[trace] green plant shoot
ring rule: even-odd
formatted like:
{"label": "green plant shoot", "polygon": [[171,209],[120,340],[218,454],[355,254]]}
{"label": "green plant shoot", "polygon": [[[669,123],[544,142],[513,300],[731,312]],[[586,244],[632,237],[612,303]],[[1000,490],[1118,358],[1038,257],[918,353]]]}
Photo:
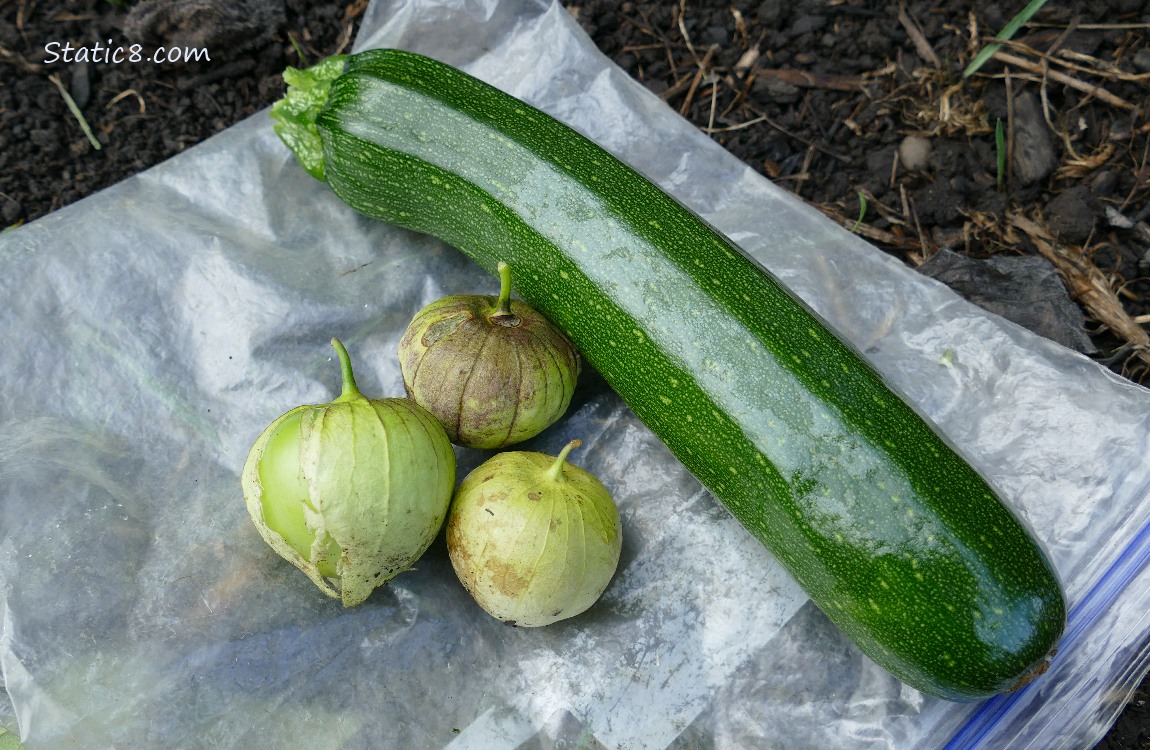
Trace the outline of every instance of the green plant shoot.
{"label": "green plant shoot", "polygon": [[[1008,22],[996,36],[997,40],[1009,41],[1018,31],[1024,25],[1045,5],[1046,0],[1031,0],[1015,17]],[[1002,46],[1001,42],[993,42],[982,49],[975,57],[963,72],[963,77],[968,78],[978,71]]]}

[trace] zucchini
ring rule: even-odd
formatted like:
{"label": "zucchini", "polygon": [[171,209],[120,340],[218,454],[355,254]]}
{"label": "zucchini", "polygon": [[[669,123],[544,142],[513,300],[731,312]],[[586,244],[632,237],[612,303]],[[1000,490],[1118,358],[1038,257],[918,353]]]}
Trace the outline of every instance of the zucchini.
{"label": "zucchini", "polygon": [[634,170],[552,117],[454,68],[419,55],[397,50],[376,50],[331,59],[306,71],[288,70],[288,95],[272,109],[277,131],[307,169],[363,215],[435,236],[458,248],[492,274],[503,259],[515,269],[519,295],[559,326],[636,414],[731,513],[788,568],[816,604],[874,661],[922,692],[953,700],[974,700],[1013,689],[1043,672],[1065,624],[1065,600],[1047,557],[986,481],[847,344],[775,278],[727,239]]}

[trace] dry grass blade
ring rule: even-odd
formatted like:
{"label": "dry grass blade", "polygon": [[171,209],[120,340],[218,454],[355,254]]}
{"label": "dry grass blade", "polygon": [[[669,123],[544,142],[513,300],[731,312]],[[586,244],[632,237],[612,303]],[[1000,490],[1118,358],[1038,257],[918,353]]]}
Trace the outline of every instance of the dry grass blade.
{"label": "dry grass blade", "polygon": [[114,97],[105,105],[105,109],[110,109],[120,101],[130,96],[134,96],[137,102],[140,116],[146,114],[146,106],[145,101],[139,92],[132,87],[121,92]]}
{"label": "dry grass blade", "polygon": [[56,87],[70,112],[77,121],[94,150],[100,150],[102,147],[100,142],[95,136],[77,104],[59,78],[57,74],[52,74],[47,77]]}

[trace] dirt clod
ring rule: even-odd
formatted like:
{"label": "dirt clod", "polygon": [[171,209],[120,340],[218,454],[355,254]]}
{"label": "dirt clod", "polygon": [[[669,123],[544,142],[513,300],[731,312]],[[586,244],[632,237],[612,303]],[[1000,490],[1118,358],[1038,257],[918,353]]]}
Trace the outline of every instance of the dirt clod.
{"label": "dirt clod", "polygon": [[1044,212],[1050,227],[1057,236],[1064,241],[1079,245],[1084,244],[1093,232],[1097,214],[1091,185],[1078,185],[1055,196],[1046,204]]}

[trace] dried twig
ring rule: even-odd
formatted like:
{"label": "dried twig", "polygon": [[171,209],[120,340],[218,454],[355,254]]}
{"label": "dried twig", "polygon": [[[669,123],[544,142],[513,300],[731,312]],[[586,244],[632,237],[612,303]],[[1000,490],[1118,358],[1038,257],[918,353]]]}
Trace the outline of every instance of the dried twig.
{"label": "dried twig", "polygon": [[[738,87],[735,95],[731,101],[719,116],[721,118],[726,118],[733,111],[744,103],[749,93],[754,80],[754,75],[745,75],[747,71],[739,71],[736,65],[736,75],[743,77],[742,85]],[[736,88],[733,81],[728,82],[732,89]],[[753,49],[757,50],[757,46]]]}
{"label": "dried twig", "polygon": [[929,241],[923,230],[914,206],[913,197],[910,200],[910,214],[918,238],[920,250],[916,259],[916,264],[920,265],[931,257],[936,254],[937,250]]}
{"label": "dried twig", "polygon": [[921,251],[921,245],[917,240],[903,236],[865,224],[858,224],[856,218],[847,217],[838,211],[835,207],[823,204],[812,204],[824,214],[844,227],[865,238],[899,250],[908,253]]}
{"label": "dried twig", "polygon": [[736,131],[744,129],[762,123],[766,123],[770,124],[770,118],[764,116],[760,116],[747,121],[733,125],[716,128],[712,127],[704,129],[704,132],[709,134]]}
{"label": "dried twig", "polygon": [[862,80],[856,76],[850,76],[814,73],[793,69],[762,68],[757,71],[757,75],[761,75],[779,80],[798,87],[844,91],[859,91],[862,87]]}
{"label": "dried twig", "polygon": [[708,67],[710,61],[719,45],[711,45],[707,50],[702,60],[698,61],[698,70],[692,79],[686,96],[683,103],[680,108],[679,113],[685,116],[690,109],[695,94],[699,86],[709,74]]}
{"label": "dried twig", "polygon": [[[851,158],[842,155],[801,136],[791,131],[779,124],[759,109],[748,105],[748,110],[758,116],[749,124],[761,122],[766,124],[781,133],[813,149],[844,163],[851,164]],[[717,131],[704,131],[708,133]]]}
{"label": "dried twig", "polygon": [[1005,181],[1008,186],[1013,185],[1013,170],[1015,143],[1015,128],[1016,124],[1013,86],[1009,67],[1004,70],[1005,82],[1007,113],[1005,168]]}
{"label": "dried twig", "polygon": [[684,19],[686,12],[686,0],[680,0],[678,11],[677,25],[685,43],[692,56],[701,69],[704,65],[700,60],[697,53],[692,43],[685,26]]}
{"label": "dried twig", "polygon": [[1041,65],[1000,50],[993,55],[996,60],[1035,73],[1041,74],[1075,89],[1094,96],[1110,105],[1132,112],[1136,106],[1111,93],[1099,85],[1087,83],[1055,70],[1050,70]]}
{"label": "dried twig", "polygon": [[713,128],[716,114],[717,100],[719,85],[717,77],[715,77],[715,80],[712,80],[711,95],[711,101],[708,120],[708,129]]}
{"label": "dried twig", "polygon": [[[1080,23],[1075,27],[1082,30],[1150,30],[1150,23]],[[1045,23],[1033,21],[1028,24],[1035,28],[1061,28],[1062,24]]]}
{"label": "dried twig", "polygon": [[[1113,65],[1088,55],[1069,50],[1059,50],[1056,55],[1032,50],[1036,55],[1062,67],[1080,72],[1087,73],[1111,80],[1130,82],[1141,82],[1150,80],[1150,73],[1135,74],[1116,69]],[[1080,65],[1070,62],[1070,60],[1077,60],[1088,63],[1087,65]],[[1013,49],[1017,45],[1011,45]]]}
{"label": "dried twig", "polygon": [[1082,179],[1091,172],[1103,166],[1110,161],[1116,150],[1116,145],[1112,142],[1106,142],[1094,153],[1084,157],[1070,150],[1071,157],[1064,160],[1063,164],[1058,167],[1054,174],[1055,179]]}
{"label": "dried twig", "polygon": [[[1131,188],[1126,197],[1120,205],[1118,211],[1125,211],[1133,199],[1139,187],[1139,181],[1135,180]],[[1139,166],[1137,172],[1142,174],[1146,174],[1147,160],[1150,155],[1150,139],[1148,139],[1144,147],[1140,165]]]}
{"label": "dried twig", "polygon": [[922,32],[917,22],[908,14],[904,5],[900,4],[898,19],[911,39],[917,53],[924,61],[936,68],[941,68],[941,63],[933,48]]}

